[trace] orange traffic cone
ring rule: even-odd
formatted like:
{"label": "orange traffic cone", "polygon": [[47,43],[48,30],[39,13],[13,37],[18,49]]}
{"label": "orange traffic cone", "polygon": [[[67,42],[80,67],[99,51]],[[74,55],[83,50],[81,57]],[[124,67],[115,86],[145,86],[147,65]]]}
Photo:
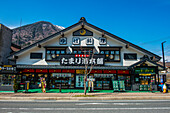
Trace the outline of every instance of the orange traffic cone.
{"label": "orange traffic cone", "polygon": [[163,88],[163,93],[166,93],[166,89],[167,89],[165,82]]}

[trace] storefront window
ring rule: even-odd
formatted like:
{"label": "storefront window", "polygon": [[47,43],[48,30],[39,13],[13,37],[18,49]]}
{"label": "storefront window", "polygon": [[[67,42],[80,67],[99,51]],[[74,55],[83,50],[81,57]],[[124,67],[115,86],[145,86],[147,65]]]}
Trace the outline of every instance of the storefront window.
{"label": "storefront window", "polygon": [[105,51],[105,54],[108,55],[109,53],[109,51]]}
{"label": "storefront window", "polygon": [[78,50],[78,54],[81,54],[83,52],[79,51]]}
{"label": "storefront window", "polygon": [[119,51],[115,51],[115,59],[113,60],[120,60],[120,58]]}
{"label": "storefront window", "polygon": [[55,51],[51,51],[51,54],[55,54]]}
{"label": "storefront window", "polygon": [[56,51],[56,54],[60,54],[60,51]]}
{"label": "storefront window", "polygon": [[75,54],[77,54],[77,51],[75,50],[72,52]]}
{"label": "storefront window", "polygon": [[100,54],[105,54],[105,60],[108,61],[114,61],[112,62],[116,61],[120,61],[120,51],[116,50],[102,50],[101,49]]}
{"label": "storefront window", "polygon": [[111,54],[114,54],[114,51],[111,51]]}
{"label": "storefront window", "polygon": [[151,80],[151,77],[149,76],[142,76],[138,77],[140,78],[140,84],[143,85],[149,85]]}
{"label": "storefront window", "polygon": [[116,77],[112,74],[94,74],[95,82],[94,81],[95,84],[94,85],[95,89],[112,89],[112,80],[116,79],[114,78]]}
{"label": "storefront window", "polygon": [[59,58],[61,54],[65,54],[66,52],[66,50],[64,49],[57,50],[55,49],[47,49],[46,56],[46,60],[48,60],[59,61],[60,59]]}
{"label": "storefront window", "polygon": [[68,73],[53,73],[52,75],[51,73],[50,82],[50,88],[55,88],[53,89],[57,88],[57,89],[61,87],[62,88],[66,89],[67,88],[74,88],[74,74]]}
{"label": "storefront window", "polygon": [[47,51],[47,54],[50,54],[50,51]]}
{"label": "storefront window", "polygon": [[16,75],[8,74],[1,74],[0,77],[0,82],[1,86],[6,85],[13,85],[14,76]]}
{"label": "storefront window", "polygon": [[102,54],[104,54],[104,51],[99,52]]}
{"label": "storefront window", "polygon": [[76,87],[79,88],[85,87],[84,86],[84,75],[76,75]]}
{"label": "storefront window", "polygon": [[65,54],[65,50],[64,52],[62,49],[61,54]]}

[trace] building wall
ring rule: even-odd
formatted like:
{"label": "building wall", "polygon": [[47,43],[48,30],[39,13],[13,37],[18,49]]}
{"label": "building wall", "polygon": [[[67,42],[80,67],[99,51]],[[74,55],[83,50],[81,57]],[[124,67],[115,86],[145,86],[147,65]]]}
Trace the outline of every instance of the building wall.
{"label": "building wall", "polygon": [[10,55],[11,49],[10,50],[12,38],[12,31],[8,28],[5,26],[1,24],[0,25],[0,64],[8,64],[8,59],[6,57]]}
{"label": "building wall", "polygon": [[[75,31],[81,28],[81,26],[79,26],[65,33],[64,34],[65,37],[67,37],[67,45],[60,45],[59,42],[59,38],[62,36],[57,36],[47,41],[40,45],[43,47],[40,48],[36,47],[31,48],[31,49],[26,51],[19,55],[18,60],[17,58],[16,64],[20,64],[37,65],[60,65],[60,62],[54,62],[50,61],[50,62],[45,61],[45,48],[43,46],[64,46],[68,46],[67,52],[68,51],[72,51],[71,47],[70,46],[95,46],[95,48],[99,53],[99,46],[122,46],[121,53],[121,58],[120,62],[106,62],[105,65],[118,66],[128,66],[135,63],[139,61],[142,56],[143,58],[144,53],[131,47],[127,48],[124,46],[127,46],[123,43],[112,38],[113,37],[105,36],[107,39],[107,44],[105,45],[100,45],[99,42],[99,36],[100,38],[102,34],[99,32],[94,30],[94,29],[88,27],[84,27],[87,29],[93,32],[93,36],[77,36],[75,37],[79,37],[81,41],[80,44],[81,45],[73,45],[72,42],[73,35],[71,34]],[[124,60],[124,53],[137,53],[137,60]],[[40,59],[30,59],[30,53],[32,52],[38,52],[43,53],[43,58],[39,60]],[[86,38],[89,37],[93,37],[94,41],[94,44],[92,45],[86,45]]]}

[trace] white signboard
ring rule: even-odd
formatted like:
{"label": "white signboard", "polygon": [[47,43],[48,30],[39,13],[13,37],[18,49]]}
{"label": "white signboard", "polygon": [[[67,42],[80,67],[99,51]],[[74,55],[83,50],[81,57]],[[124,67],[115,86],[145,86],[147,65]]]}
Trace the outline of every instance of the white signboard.
{"label": "white signboard", "polygon": [[[87,64],[91,65],[89,64],[100,65],[104,65],[104,58],[102,54],[102,56],[98,56],[93,58],[85,57],[79,57],[80,56],[84,56],[82,55],[62,55],[60,60],[60,64],[63,65],[83,65]],[[77,56],[78,56],[78,57],[74,57]]]}
{"label": "white signboard", "polygon": [[71,73],[53,73],[52,76],[55,77],[71,77]]}

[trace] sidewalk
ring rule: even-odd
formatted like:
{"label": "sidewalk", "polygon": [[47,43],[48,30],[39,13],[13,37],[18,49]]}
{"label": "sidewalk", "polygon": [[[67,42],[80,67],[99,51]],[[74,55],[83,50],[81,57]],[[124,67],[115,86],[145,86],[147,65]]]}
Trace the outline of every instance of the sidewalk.
{"label": "sidewalk", "polygon": [[117,92],[115,93],[87,93],[87,97],[82,97],[83,93],[0,93],[0,100],[170,100],[170,93],[162,93],[158,92],[154,93],[149,92],[139,93],[125,93]]}

